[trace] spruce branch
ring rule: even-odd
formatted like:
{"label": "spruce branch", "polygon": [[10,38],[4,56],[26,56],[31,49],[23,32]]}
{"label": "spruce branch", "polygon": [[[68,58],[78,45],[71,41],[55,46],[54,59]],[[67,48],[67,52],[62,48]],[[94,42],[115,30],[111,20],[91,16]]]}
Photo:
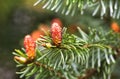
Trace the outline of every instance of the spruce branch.
{"label": "spruce branch", "polygon": [[91,9],[89,8],[93,9],[91,8],[95,7],[97,8],[94,8],[92,15],[93,16],[94,16],[98,13],[100,12],[100,17],[102,18],[107,15],[108,16],[112,17],[113,18],[119,19],[120,17],[120,1],[118,0],[106,0],[108,1],[104,0],[37,0],[37,2],[33,5],[35,6],[39,4],[40,3],[44,4],[43,5],[43,8],[49,9],[49,10],[62,13],[62,14],[69,15],[73,16],[77,14],[77,15],[82,14],[84,13],[86,9]]}
{"label": "spruce branch", "polygon": [[[84,32],[83,30],[78,27],[79,32],[81,36],[77,36],[73,34],[68,34],[66,28],[63,28],[62,35],[62,41],[60,45],[59,43],[59,46],[54,44],[52,40],[50,35],[41,37],[36,42],[37,46],[36,47],[36,55],[35,59],[30,61],[25,54],[26,51],[24,50],[18,50],[12,54],[19,57],[16,59],[15,57],[16,64],[17,62],[17,67],[22,67],[21,71],[16,73],[21,74],[21,78],[25,76],[26,78],[26,79],[31,77],[32,76],[33,76],[37,79],[43,78],[43,79],[47,78],[68,79],[85,79],[94,77],[96,78],[100,77],[105,79],[109,79],[110,75],[112,71],[112,67],[115,63],[116,62],[116,58],[113,56],[117,55],[117,51],[112,48],[112,44],[115,48],[116,45],[110,42],[109,43],[107,42],[108,40],[109,35],[114,34],[111,32],[107,33],[107,34],[99,32],[95,30],[90,29],[90,31],[89,35]],[[26,62],[21,63],[20,61],[25,61],[21,59],[22,56],[25,60],[26,58]],[[114,41],[113,37],[112,39],[109,39],[109,41]],[[118,36],[119,39],[119,35],[113,35],[116,36],[115,40]]]}

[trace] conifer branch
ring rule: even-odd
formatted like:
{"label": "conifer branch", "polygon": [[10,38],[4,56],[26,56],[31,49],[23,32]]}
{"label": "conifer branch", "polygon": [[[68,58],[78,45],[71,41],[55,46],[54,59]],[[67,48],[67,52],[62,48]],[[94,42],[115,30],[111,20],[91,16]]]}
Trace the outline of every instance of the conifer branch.
{"label": "conifer branch", "polygon": [[[48,77],[52,78],[54,77],[60,79],[69,79],[73,78],[78,79],[86,79],[89,77],[93,77],[97,78],[100,77],[106,79],[111,73],[111,66],[113,66],[116,61],[116,58],[113,56],[118,56],[118,55],[115,50],[115,49],[112,48],[112,45],[114,48],[117,44],[110,42],[108,44],[107,40],[108,42],[108,37],[111,36],[112,32],[106,33],[108,34],[98,32],[94,30],[90,30],[90,31],[89,35],[79,28],[78,29],[81,36],[77,36],[72,34],[68,34],[66,30],[64,29],[63,28],[62,41],[59,45],[54,44],[51,38],[51,36],[45,36],[41,38],[36,41],[37,46],[36,49],[36,58],[29,63],[25,63],[28,61],[29,61],[25,54],[26,51],[17,50],[17,51],[13,53],[16,56],[18,56],[17,59],[15,58],[16,61],[18,65],[18,67],[23,67],[23,69],[17,74],[21,74],[21,78],[25,76],[26,76],[26,78],[31,76],[35,74],[38,74],[34,76],[36,79],[43,78],[48,78]],[[17,61],[17,60],[26,61],[22,63],[18,61]],[[114,39],[112,37],[109,41],[114,41]],[[118,38],[118,36],[116,35],[113,37]],[[23,59],[25,60],[20,60]],[[100,76],[95,76],[98,75]],[[38,68],[38,72],[37,70]],[[30,73],[30,76],[29,75]]]}
{"label": "conifer branch", "polygon": [[40,3],[42,3],[44,5],[43,8],[49,9],[49,10],[62,13],[62,14],[74,16],[75,15],[83,14],[85,11],[86,10],[91,9],[91,11],[93,7],[97,7],[95,8],[94,9],[92,15],[93,16],[94,16],[100,12],[100,17],[102,18],[107,15],[108,16],[112,17],[113,18],[119,19],[120,17],[120,1],[118,0],[106,0],[108,1],[104,0],[39,0],[33,5],[35,6],[39,4]]}

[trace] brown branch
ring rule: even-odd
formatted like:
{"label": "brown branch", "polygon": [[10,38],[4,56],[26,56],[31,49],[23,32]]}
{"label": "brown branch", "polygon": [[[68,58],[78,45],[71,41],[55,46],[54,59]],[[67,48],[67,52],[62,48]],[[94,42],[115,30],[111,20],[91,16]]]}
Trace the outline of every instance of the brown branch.
{"label": "brown branch", "polygon": [[118,59],[116,58],[120,57],[120,48],[114,48],[114,50],[118,53],[115,55],[115,59]]}
{"label": "brown branch", "polygon": [[86,72],[84,76],[79,76],[78,79],[87,79],[94,75],[97,71],[96,69],[90,69],[86,70]]}
{"label": "brown branch", "polygon": [[47,65],[37,62],[34,63],[38,66],[42,66],[44,68],[50,70],[48,71],[52,71],[56,72],[57,76],[58,76],[62,79],[67,79],[64,77],[63,76],[59,71],[54,70],[54,68],[50,67]]}
{"label": "brown branch", "polygon": [[[55,70],[51,67],[48,67],[47,65],[37,62],[34,63],[38,66],[42,66],[44,68],[49,70],[50,71],[54,71],[57,73],[57,77],[58,75],[61,79],[65,79],[67,78],[63,77],[61,73],[57,71],[57,72],[55,71],[57,70]],[[86,75],[84,76],[79,76],[78,79],[88,79],[89,78],[97,72],[97,70],[95,69],[89,69],[87,70],[86,71]]]}
{"label": "brown branch", "polygon": [[116,59],[120,57],[120,48],[111,46],[112,50],[116,51],[117,54],[114,54],[114,58]]}

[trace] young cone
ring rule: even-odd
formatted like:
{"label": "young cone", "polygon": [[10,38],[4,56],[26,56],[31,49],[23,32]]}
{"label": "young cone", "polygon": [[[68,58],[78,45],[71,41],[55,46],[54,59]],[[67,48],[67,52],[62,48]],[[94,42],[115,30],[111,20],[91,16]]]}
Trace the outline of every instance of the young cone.
{"label": "young cone", "polygon": [[34,59],[36,54],[35,53],[35,49],[36,45],[34,41],[30,35],[26,35],[24,39],[24,46],[26,50],[26,55],[27,53],[28,59],[32,60],[30,59]]}
{"label": "young cone", "polygon": [[62,25],[61,27],[62,24],[60,20],[59,19],[55,19],[52,21],[51,30],[51,35],[53,43],[57,46],[59,46],[61,44],[62,40]]}

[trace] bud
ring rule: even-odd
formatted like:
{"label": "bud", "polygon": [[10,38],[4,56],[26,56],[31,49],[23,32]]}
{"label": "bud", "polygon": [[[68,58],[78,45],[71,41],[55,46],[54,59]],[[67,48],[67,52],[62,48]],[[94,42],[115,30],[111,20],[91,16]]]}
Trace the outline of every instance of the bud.
{"label": "bud", "polygon": [[32,39],[35,41],[39,38],[41,37],[39,36],[44,34],[38,30],[36,30],[32,32],[31,35]]}
{"label": "bud", "polygon": [[23,57],[21,57],[15,56],[14,59],[21,63],[26,63],[27,61],[27,59]]}
{"label": "bud", "polygon": [[53,20],[52,22],[51,29],[51,35],[53,43],[57,46],[61,44],[62,40],[62,30],[61,25],[63,24],[58,23],[58,22]]}
{"label": "bud", "polygon": [[53,47],[52,46],[51,43],[46,43],[46,47],[49,48]]}
{"label": "bud", "polygon": [[60,26],[62,27],[62,23],[60,19],[58,18],[56,18],[52,20],[52,23],[56,23]]}
{"label": "bud", "polygon": [[35,49],[36,45],[34,41],[30,35],[26,35],[24,39],[24,46],[26,50],[26,53],[28,57],[28,59],[34,59],[36,54],[35,53]]}
{"label": "bud", "polygon": [[114,32],[120,32],[120,28],[118,24],[116,22],[112,22],[111,27]]}

